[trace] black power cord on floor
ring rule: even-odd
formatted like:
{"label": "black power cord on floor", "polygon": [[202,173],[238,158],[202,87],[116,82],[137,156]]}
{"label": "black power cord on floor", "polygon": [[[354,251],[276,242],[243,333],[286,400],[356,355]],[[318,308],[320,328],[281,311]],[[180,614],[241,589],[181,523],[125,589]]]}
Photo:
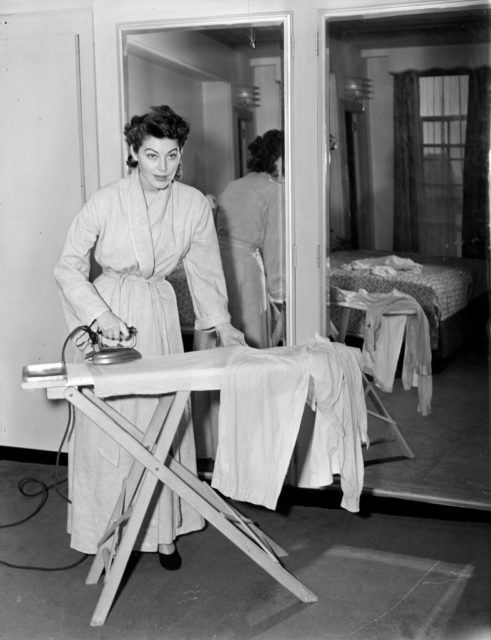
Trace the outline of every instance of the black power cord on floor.
{"label": "black power cord on floor", "polygon": [[[66,479],[59,479],[60,458],[63,446],[73,426],[73,416],[72,405],[68,402],[68,418],[64,433],[57,452],[55,467],[55,473],[54,484],[48,485],[39,479],[28,477],[21,480],[17,486],[22,495],[29,497],[41,496],[41,500],[33,512],[19,520],[6,524],[0,524],[0,529],[5,529],[21,525],[32,518],[43,509],[48,499],[50,490],[54,488],[61,498],[70,503],[69,498],[60,491],[58,486],[66,482]],[[22,565],[8,562],[0,559],[0,565],[16,569],[43,571],[60,571],[70,569],[79,565],[87,559],[88,555],[84,553],[81,558],[71,564],[58,567],[47,567],[31,565]],[[65,364],[65,350],[68,342],[75,334],[81,330],[86,331],[89,327],[78,327],[68,335],[63,344],[61,356],[62,363]],[[33,484],[39,486],[40,490],[28,492],[25,487]]]}
{"label": "black power cord on floor", "polygon": [[[27,516],[17,521],[11,523],[0,525],[0,529],[4,529],[17,526],[27,521],[39,513],[46,503],[49,495],[49,490],[63,482],[65,480],[58,481],[50,485],[46,485],[43,481],[33,478],[27,477],[20,481],[17,486],[20,492],[27,497],[35,497],[41,495],[41,499],[35,510]],[[0,564],[7,567],[17,569],[44,571],[58,571],[70,569],[82,563],[88,557],[86,553],[73,564],[57,567],[49,567],[30,565],[22,565],[8,562],[0,559]],[[28,492],[25,487],[30,484],[35,484],[41,488],[36,491]]]}

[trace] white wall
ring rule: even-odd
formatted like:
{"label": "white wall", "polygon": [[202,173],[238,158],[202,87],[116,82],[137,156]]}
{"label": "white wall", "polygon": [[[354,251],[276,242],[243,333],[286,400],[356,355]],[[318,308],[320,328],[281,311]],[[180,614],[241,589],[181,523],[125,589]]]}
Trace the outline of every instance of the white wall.
{"label": "white wall", "polygon": [[202,108],[204,123],[204,144],[203,151],[198,154],[203,167],[203,173],[207,181],[202,191],[217,197],[223,190],[236,176],[234,162],[235,136],[236,132],[233,120],[234,116],[232,101],[232,87],[229,82],[215,81],[203,82],[203,97]]}
{"label": "white wall", "polygon": [[0,254],[2,258],[2,311],[0,315],[0,334],[2,338],[2,352],[0,358],[0,445],[57,450],[68,418],[65,404],[47,401],[44,393],[26,392],[21,389],[21,372],[24,365],[54,362],[60,361],[63,342],[67,332],[54,283],[53,268],[72,218],[82,205],[86,193],[95,190],[97,178],[97,149],[93,73],[91,15],[89,9],[54,13],[2,15],[0,41],[2,63],[0,73],[0,146],[2,150],[0,173]]}
{"label": "white wall", "polygon": [[281,101],[282,85],[281,62],[280,58],[271,57],[267,58],[256,58],[250,62],[253,68],[253,85],[258,87],[260,95],[259,105],[255,110],[256,135],[262,135],[267,131],[273,129],[282,129],[282,110]]}
{"label": "white wall", "polygon": [[233,50],[217,41],[195,31],[177,30],[172,30],[172,22],[153,32],[140,33],[128,35],[128,41],[132,46],[165,62],[169,67],[172,63],[183,72],[187,69],[189,73],[203,79],[226,80],[240,84],[247,84],[250,80],[250,72],[248,68],[248,59],[238,51]]}

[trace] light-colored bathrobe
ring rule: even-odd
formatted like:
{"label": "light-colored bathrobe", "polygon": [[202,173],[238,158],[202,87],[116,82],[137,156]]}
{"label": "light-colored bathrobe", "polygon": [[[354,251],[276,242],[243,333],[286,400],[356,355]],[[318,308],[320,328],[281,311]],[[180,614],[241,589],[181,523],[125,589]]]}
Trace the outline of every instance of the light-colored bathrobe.
{"label": "light-colored bathrobe", "polygon": [[[196,329],[206,329],[229,320],[226,291],[215,229],[209,204],[205,196],[192,187],[176,182],[156,197],[148,211],[137,170],[129,176],[103,188],[90,199],[73,221],[60,258],[55,267],[55,275],[69,329],[89,324],[105,310],[110,309],[130,326],[137,328],[137,349],[146,357],[183,351],[175,293],[166,278],[182,257],[196,314]],[[81,552],[95,553],[131,462],[130,456],[84,416],[77,412],[75,429],[69,444],[69,495],[72,502],[68,514],[68,529],[71,534],[71,546]],[[145,551],[156,551],[158,543],[169,543],[178,535],[199,529],[204,525],[201,517],[164,487],[150,523],[140,537],[139,548]],[[115,407],[144,433],[158,400],[152,397],[131,397],[112,401]],[[180,445],[173,453],[189,468],[195,470],[195,451],[191,420],[183,420],[180,429]],[[95,245],[94,256],[103,271],[93,284],[89,282],[90,250]]]}
{"label": "light-colored bathrobe", "polygon": [[259,348],[271,347],[271,328],[270,301],[281,302],[285,301],[284,226],[284,207],[283,184],[275,180],[267,173],[252,172],[230,183],[217,199],[217,230],[227,286],[232,324],[243,332],[249,346]]}

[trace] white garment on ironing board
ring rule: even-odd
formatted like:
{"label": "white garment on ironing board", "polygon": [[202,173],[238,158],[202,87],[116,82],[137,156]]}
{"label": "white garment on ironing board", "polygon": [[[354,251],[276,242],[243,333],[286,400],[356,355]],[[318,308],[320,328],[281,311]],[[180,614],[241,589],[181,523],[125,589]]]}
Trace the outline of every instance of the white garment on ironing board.
{"label": "white garment on ironing board", "polygon": [[298,432],[307,396],[309,380],[308,362],[297,347],[283,347],[268,349],[254,349],[245,347],[230,358],[221,393],[218,446],[212,481],[212,486],[224,494],[238,500],[259,504],[274,510],[286,473]]}
{"label": "white garment on ironing board", "polygon": [[362,362],[360,350],[326,340],[317,340],[313,346],[309,347],[310,370],[314,383],[314,408],[316,412],[314,429],[306,450],[299,453],[303,463],[299,471],[298,486],[312,488],[333,484],[333,474],[339,474],[343,494],[341,506],[352,512],[359,512],[359,497],[363,488],[364,466],[361,443],[369,444],[367,429],[367,415],[362,375],[361,374]]}
{"label": "white garment on ironing board", "polygon": [[304,345],[258,350],[245,348],[229,360],[225,384],[222,388],[219,418],[219,442],[212,481],[212,486],[228,497],[258,504],[274,509],[276,505],[296,441],[308,394],[310,376],[314,380],[312,404],[317,410],[316,426],[303,478],[304,485],[316,487],[332,483],[332,473],[340,473],[344,495],[342,506],[351,511],[358,511],[358,503],[363,483],[363,464],[361,452],[361,441],[368,441],[366,433],[366,408],[362,381],[360,360],[352,353],[357,350],[318,337]]}

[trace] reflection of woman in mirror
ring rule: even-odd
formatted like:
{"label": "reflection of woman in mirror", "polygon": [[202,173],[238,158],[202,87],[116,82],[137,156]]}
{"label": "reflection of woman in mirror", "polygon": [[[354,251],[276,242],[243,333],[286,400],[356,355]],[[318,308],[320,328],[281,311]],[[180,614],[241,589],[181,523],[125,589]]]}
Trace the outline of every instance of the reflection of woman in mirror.
{"label": "reflection of woman in mirror", "polygon": [[[136,349],[144,356],[156,356],[183,351],[183,347],[175,293],[166,277],[182,258],[193,301],[198,329],[217,328],[223,346],[243,341],[242,336],[230,323],[225,286],[216,233],[208,200],[198,190],[177,181],[182,151],[189,132],[189,125],[169,107],[161,106],[142,116],[134,116],[125,127],[125,138],[132,151],[127,163],[134,168],[130,175],[97,191],[78,214],[71,225],[61,256],[54,270],[67,322],[71,331],[79,325],[92,325],[106,339],[125,340],[129,335],[128,326],[137,327]],[[92,424],[86,417],[78,413],[69,447],[70,508],[68,525],[72,547],[84,553],[95,554],[133,458]],[[162,566],[171,569],[179,568],[181,560],[174,543],[176,536],[202,528],[203,522],[200,516],[177,498],[164,485],[152,514],[142,532],[138,548],[143,551],[158,551]],[[133,396],[112,401],[112,405],[144,433],[153,413],[159,398]],[[181,422],[178,445],[174,454],[187,468],[196,471],[194,439],[188,411]],[[101,275],[92,283],[89,279],[90,254],[93,247],[95,259],[102,269]]]}
{"label": "reflection of woman in mirror", "polygon": [[252,347],[263,348],[276,345],[283,340],[282,316],[285,299],[284,240],[284,192],[282,170],[282,163],[284,151],[284,136],[282,131],[273,129],[258,137],[249,145],[248,174],[230,183],[217,199],[217,229],[229,300],[229,309],[234,326],[243,331],[247,342]]}

